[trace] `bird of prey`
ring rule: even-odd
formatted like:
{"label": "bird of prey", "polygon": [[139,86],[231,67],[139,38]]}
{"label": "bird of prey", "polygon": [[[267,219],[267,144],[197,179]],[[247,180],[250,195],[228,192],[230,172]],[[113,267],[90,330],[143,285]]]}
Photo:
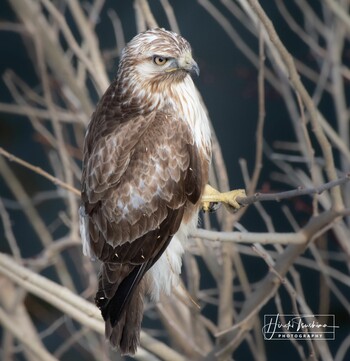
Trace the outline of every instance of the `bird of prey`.
{"label": "bird of prey", "polygon": [[106,91],[99,102],[86,132],[84,147],[80,215],[80,225],[84,254],[102,261],[99,279],[99,286],[95,300],[105,321],[106,338],[124,354],[134,354],[140,341],[140,333],[143,310],[143,300],[145,293],[157,302],[160,292],[169,293],[178,280],[181,268],[181,259],[188,234],[195,229],[204,189],[209,189],[206,202],[226,201],[237,209],[238,205],[233,196],[229,201],[219,197],[215,190],[206,187],[211,156],[211,137],[208,119],[190,74],[199,74],[199,67],[192,57],[190,44],[181,36],[173,32],[157,28],[140,33],[128,43],[122,53],[116,78]]}

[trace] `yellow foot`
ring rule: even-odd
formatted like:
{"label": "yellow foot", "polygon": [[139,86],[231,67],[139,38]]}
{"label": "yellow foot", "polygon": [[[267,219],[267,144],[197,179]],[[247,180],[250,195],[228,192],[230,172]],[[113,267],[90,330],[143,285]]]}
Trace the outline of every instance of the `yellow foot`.
{"label": "yellow foot", "polygon": [[201,201],[202,203],[202,207],[203,211],[209,211],[214,210],[212,204],[223,203],[229,211],[234,212],[241,208],[241,205],[237,201],[237,197],[246,197],[245,189],[239,189],[228,192],[221,193],[209,185],[206,185]]}

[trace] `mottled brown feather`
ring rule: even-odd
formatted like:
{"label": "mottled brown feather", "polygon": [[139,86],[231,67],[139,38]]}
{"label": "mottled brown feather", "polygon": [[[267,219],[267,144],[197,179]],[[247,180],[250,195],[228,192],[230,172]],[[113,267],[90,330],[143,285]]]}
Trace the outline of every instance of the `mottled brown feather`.
{"label": "mottled brown feather", "polygon": [[[138,60],[137,54],[162,47],[164,51],[171,52],[176,57],[191,50],[187,41],[175,34],[159,29],[152,31],[160,36],[143,48],[142,41],[136,50],[130,44],[128,51],[124,52],[119,68],[117,79],[111,84],[101,99],[93,115],[87,131],[84,147],[81,195],[84,223],[87,219],[88,237],[91,248],[96,257],[103,262],[99,279],[99,288],[95,300],[106,322],[106,336],[114,346],[119,347],[122,353],[135,353],[138,343],[143,309],[143,298],[146,286],[143,276],[150,269],[163,253],[182,222],[190,220],[198,208],[199,200],[208,176],[209,152],[198,148],[188,122],[174,112],[174,108],[169,105],[158,108],[147,94],[143,98],[135,96],[133,86],[135,79],[135,66]],[[184,70],[172,74],[158,75],[153,77],[148,84],[150,92],[155,93],[175,82],[181,82],[188,75]]]}
{"label": "mottled brown feather", "polygon": [[[112,84],[100,102],[108,104],[109,111],[105,114],[106,106],[99,105],[92,119],[86,139],[84,158],[82,200],[90,218],[89,228],[92,245],[97,257],[106,262],[108,257],[106,242],[112,247],[108,251],[112,253],[113,249],[127,243],[130,248],[136,247],[151,230],[157,238],[163,232],[158,228],[167,216],[170,209],[180,209],[189,199],[193,204],[198,201],[201,190],[201,163],[192,137],[186,124],[163,111],[147,116],[139,116],[125,120],[118,111],[118,104],[113,103],[110,94],[116,88]],[[144,203],[123,214],[123,206],[130,207],[131,199],[137,192]],[[145,256],[145,261],[153,257],[146,244],[145,254],[138,253],[138,257]],[[133,257],[124,256],[122,262],[134,262]],[[109,109],[114,108],[114,113]]]}
{"label": "mottled brown feather", "polygon": [[[202,186],[201,179],[201,164],[193,138],[186,124],[163,111],[157,112],[147,116],[123,117],[118,107],[117,98],[111,96],[115,90],[115,82],[109,88],[94,113],[87,133],[84,151],[84,164],[82,180],[82,201],[89,218],[89,230],[92,250],[99,259],[104,262],[101,273],[99,291],[96,297],[96,303],[103,309],[116,293],[121,282],[133,271],[135,266],[148,262],[139,278],[156,262],[180,226],[186,204],[198,202]],[[124,214],[121,205],[130,205],[137,191],[144,203]],[[131,303],[142,304],[136,283],[130,291]],[[131,318],[126,316],[127,310],[121,310],[119,317]],[[120,335],[120,347],[127,338]],[[113,335],[106,325],[107,336]],[[111,322],[107,319],[105,324],[111,326]],[[117,346],[116,340],[112,338],[111,342]],[[142,318],[134,317],[141,322]],[[130,193],[130,186],[134,191]]]}

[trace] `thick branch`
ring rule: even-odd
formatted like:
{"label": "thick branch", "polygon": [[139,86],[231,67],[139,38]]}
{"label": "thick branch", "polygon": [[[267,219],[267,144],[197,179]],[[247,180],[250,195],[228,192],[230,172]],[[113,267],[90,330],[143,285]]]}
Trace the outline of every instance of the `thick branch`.
{"label": "thick branch", "polygon": [[258,314],[263,306],[274,296],[280,285],[282,280],[285,276],[293,263],[299,255],[303,253],[307,247],[309,242],[313,240],[320,230],[340,216],[345,212],[338,212],[330,210],[317,217],[311,219],[306,226],[302,228],[299,232],[305,240],[304,244],[293,245],[289,245],[286,249],[277,259],[273,271],[267,274],[258,287],[244,304],[243,308],[237,319],[237,324],[225,332],[220,334],[220,338],[224,347],[217,346],[212,352],[207,355],[206,360],[226,360],[227,358],[240,343],[247,333],[253,326],[254,315]]}
{"label": "thick branch", "polygon": [[242,243],[253,244],[251,243],[268,244],[280,244],[284,245],[293,244],[301,244],[306,242],[305,237],[301,234],[292,232],[288,233],[270,233],[272,232],[264,233],[242,232],[231,232],[213,231],[202,229],[196,229],[191,235],[192,237],[197,238],[213,241],[227,242]]}
{"label": "thick branch", "polygon": [[12,318],[0,307],[0,324],[2,324],[4,328],[8,330],[28,348],[39,360],[44,361],[57,361],[57,359],[50,354],[42,347],[38,343],[34,343],[31,338],[26,337],[25,332],[22,327],[19,327],[14,323]]}
{"label": "thick branch", "polygon": [[[68,289],[53,282],[16,263],[13,258],[0,252],[0,273],[29,292],[46,301],[77,321],[100,334],[104,334],[104,323],[99,311],[94,305],[82,298],[76,295]],[[184,358],[164,344],[141,331],[141,346],[158,356],[163,360],[180,361],[184,361]]]}
{"label": "thick branch", "polygon": [[[0,285],[1,289],[0,298],[0,324],[2,324],[4,330],[8,330],[14,337],[24,345],[24,353],[27,361],[59,361],[46,350],[28,313],[23,302],[24,298],[18,292],[17,288],[7,278],[0,277]],[[5,361],[13,358],[6,354],[5,349],[3,355]]]}

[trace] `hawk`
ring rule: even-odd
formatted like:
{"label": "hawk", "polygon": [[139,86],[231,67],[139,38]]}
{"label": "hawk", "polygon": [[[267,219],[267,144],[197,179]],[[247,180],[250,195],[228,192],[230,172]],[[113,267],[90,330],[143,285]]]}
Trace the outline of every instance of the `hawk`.
{"label": "hawk", "polygon": [[135,354],[139,342],[143,308],[143,299],[146,293],[157,302],[160,292],[169,293],[178,280],[181,269],[181,257],[184,251],[184,244],[189,234],[196,226],[203,193],[208,180],[208,171],[211,158],[211,136],[208,118],[190,74],[199,74],[199,67],[192,57],[190,44],[181,36],[173,32],[157,28],[140,33],[128,43],[122,53],[116,78],[105,92],[98,104],[87,130],[84,145],[80,214],[80,225],[84,254],[102,260],[98,289],[95,300],[105,321],[106,338],[124,354]]}

